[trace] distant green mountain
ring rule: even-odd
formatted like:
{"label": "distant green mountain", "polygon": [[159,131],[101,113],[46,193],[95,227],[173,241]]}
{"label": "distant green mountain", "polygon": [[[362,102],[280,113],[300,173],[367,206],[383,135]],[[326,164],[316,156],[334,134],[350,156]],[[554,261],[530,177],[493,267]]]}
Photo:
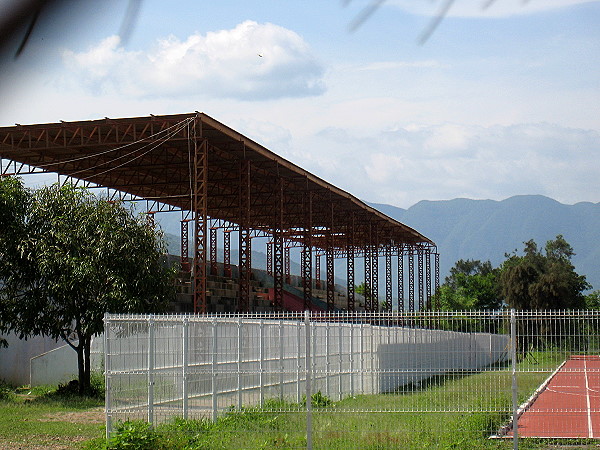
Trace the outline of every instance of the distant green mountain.
{"label": "distant green mountain", "polygon": [[469,259],[490,260],[495,267],[505,260],[505,254],[517,250],[521,253],[525,240],[534,239],[541,247],[561,233],[577,253],[572,260],[579,274],[584,274],[595,289],[600,289],[600,203],[581,202],[570,206],[540,195],[525,195],[512,197],[502,201],[459,199],[444,201],[422,201],[407,209],[398,208],[391,205],[368,203],[383,213],[417,230],[435,242],[440,252],[440,267],[442,280],[458,259]]}

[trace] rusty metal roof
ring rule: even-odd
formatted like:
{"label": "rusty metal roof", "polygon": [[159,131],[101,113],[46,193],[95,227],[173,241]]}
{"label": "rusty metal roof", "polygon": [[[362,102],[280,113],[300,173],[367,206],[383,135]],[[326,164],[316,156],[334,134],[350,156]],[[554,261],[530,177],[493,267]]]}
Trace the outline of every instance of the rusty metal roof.
{"label": "rusty metal roof", "polygon": [[[234,226],[244,219],[254,229],[267,231],[280,226],[289,240],[298,240],[301,232],[308,224],[313,231],[312,245],[319,248],[327,247],[318,230],[330,230],[335,248],[342,249],[348,244],[348,234],[352,233],[353,246],[435,245],[430,240],[415,230],[385,215],[344,191],[292,163],[254,141],[203,113],[184,114],[25,125],[0,128],[0,157],[41,170],[66,175],[141,198],[151,199],[184,210],[192,210],[197,166],[194,157],[198,142],[207,144],[207,213],[210,218],[221,220]],[[248,211],[241,211],[240,198],[241,183],[249,183],[250,207]],[[4,164],[3,174],[28,172],[25,166]],[[249,179],[241,176],[243,162],[249,162]]]}

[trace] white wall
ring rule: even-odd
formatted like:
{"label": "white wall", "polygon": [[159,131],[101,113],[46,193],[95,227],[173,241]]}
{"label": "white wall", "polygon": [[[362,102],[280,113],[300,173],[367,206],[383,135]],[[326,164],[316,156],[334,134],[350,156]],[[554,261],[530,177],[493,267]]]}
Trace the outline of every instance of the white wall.
{"label": "white wall", "polygon": [[19,339],[16,335],[12,333],[6,336],[2,336],[8,341],[8,348],[0,348],[0,378],[13,385],[23,385],[30,384],[30,358],[49,351],[64,345],[64,341],[59,341],[46,337],[33,337],[26,340]]}

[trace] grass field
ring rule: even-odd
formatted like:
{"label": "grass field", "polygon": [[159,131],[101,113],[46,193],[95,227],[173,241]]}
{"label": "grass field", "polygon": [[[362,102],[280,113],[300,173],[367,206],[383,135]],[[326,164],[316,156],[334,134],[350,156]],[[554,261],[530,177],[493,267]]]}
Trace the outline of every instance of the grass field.
{"label": "grass field", "polygon": [[[510,403],[511,373],[491,371],[433,380],[405,392],[347,398],[338,402],[331,402],[324,396],[316,398],[313,420],[313,448],[324,449],[512,449],[512,440],[487,439],[507,422],[509,414],[504,412]],[[120,424],[110,448],[161,449],[235,449],[306,448],[306,416],[301,405],[272,399],[262,408],[247,408],[240,412],[231,411],[214,423],[210,421],[188,421],[177,419],[152,429],[140,422]],[[84,399],[62,395],[49,389],[11,391],[4,389],[0,399],[0,449],[59,449],[84,448],[89,450],[105,448],[103,402],[98,399]],[[520,397],[523,401],[548,376],[547,372],[535,370],[537,366],[546,368],[558,363],[539,353],[533,363],[526,361],[529,372],[519,374]],[[528,449],[573,448],[598,448],[594,442],[553,442],[546,440],[522,440],[519,448]],[[488,412],[447,412],[452,408],[465,411],[479,410]]]}

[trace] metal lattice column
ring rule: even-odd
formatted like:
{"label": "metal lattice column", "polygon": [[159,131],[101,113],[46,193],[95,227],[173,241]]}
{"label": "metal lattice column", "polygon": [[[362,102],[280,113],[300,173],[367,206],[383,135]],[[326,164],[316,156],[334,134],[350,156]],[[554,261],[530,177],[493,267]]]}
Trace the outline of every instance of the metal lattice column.
{"label": "metal lattice column", "polygon": [[186,219],[181,221],[181,255],[180,259],[181,267],[182,272],[189,273],[191,270],[189,259],[189,220]]}
{"label": "metal lattice column", "polygon": [[408,258],[408,264],[409,272],[408,276],[409,288],[409,311],[414,312],[415,310],[415,290],[414,277],[415,273],[414,268],[414,250],[412,246],[408,248],[407,256]]}
{"label": "metal lattice column", "polygon": [[398,268],[397,266],[398,289],[398,311],[403,312],[405,307],[404,302],[405,295],[404,288],[404,259],[403,246],[398,246],[397,248]]}
{"label": "metal lattice column", "polygon": [[283,236],[281,230],[274,230],[273,235],[273,272],[274,294],[274,307],[277,312],[283,310],[283,305],[284,287],[283,282],[284,278],[284,255]]}
{"label": "metal lattice column", "polygon": [[431,269],[431,252],[428,247],[425,251],[425,264],[426,286],[426,306],[428,310],[432,310],[433,308],[431,301],[432,290]]}
{"label": "metal lattice column", "polygon": [[232,277],[231,260],[231,230],[224,230],[223,238],[224,240],[224,276],[230,278]]}
{"label": "metal lattice column", "polygon": [[240,211],[239,242],[239,288],[238,311],[243,312],[250,312],[250,287],[251,265],[251,231],[249,226],[250,204],[250,178],[251,166],[250,161],[245,160],[241,162],[240,173],[240,188],[239,197]]}
{"label": "metal lattice column", "polygon": [[274,307],[276,311],[283,311],[284,285],[284,250],[283,227],[284,192],[283,187],[283,183],[280,178],[278,181],[278,197],[277,201],[278,205],[277,224],[273,231],[273,239],[271,256],[272,260],[272,270],[274,289]]}
{"label": "metal lattice column", "polygon": [[437,311],[440,309],[439,297],[440,289],[440,257],[439,252],[438,254],[436,250],[435,257],[435,293],[436,303],[435,307]]}
{"label": "metal lattice column", "polygon": [[354,254],[354,241],[353,237],[354,233],[354,224],[352,218],[352,224],[348,226],[347,237],[347,250],[346,254],[347,258],[347,308],[350,312],[355,310],[355,277]]}
{"label": "metal lattice column", "polygon": [[326,257],[327,293],[327,311],[333,311],[335,307],[335,298],[334,265],[334,252],[332,240],[331,232],[328,232],[328,241],[326,252]]}
{"label": "metal lattice column", "polygon": [[291,276],[290,269],[291,265],[290,254],[290,247],[285,245],[284,250],[284,265],[285,283],[290,284],[291,284]]}
{"label": "metal lattice column", "polygon": [[[267,262],[266,260],[267,265],[266,269],[267,273],[269,276],[273,276],[273,242],[269,242],[266,244],[267,258]],[[274,236],[275,231],[274,229],[273,234]]]}
{"label": "metal lattice column", "polygon": [[302,272],[303,290],[304,310],[309,310],[312,302],[312,222],[312,194],[308,193],[306,197],[305,212],[305,223],[303,240],[302,259]]}
{"label": "metal lattice column", "polygon": [[372,296],[371,303],[372,311],[378,311],[379,309],[378,287],[379,287],[378,275],[379,265],[378,266],[379,255],[378,248],[376,244],[371,245],[371,253],[372,257],[371,264],[371,288]]}
{"label": "metal lattice column", "polygon": [[194,312],[205,314],[207,310],[206,284],[207,240],[207,221],[208,223],[207,210],[208,146],[205,140],[198,145],[196,137],[196,120],[194,123],[194,183],[193,207],[195,223],[194,236]]}
{"label": "metal lattice column", "polygon": [[424,252],[422,247],[419,247],[417,251],[418,263],[418,291],[419,311],[424,311],[424,272]]}
{"label": "metal lattice column", "polygon": [[318,290],[322,289],[321,288],[321,268],[320,270],[321,264],[320,265],[322,253],[316,253],[315,256],[315,288]]}
{"label": "metal lattice column", "polygon": [[386,277],[385,281],[386,291],[386,310],[391,312],[392,308],[392,266],[391,249],[389,245],[386,245],[385,250],[385,261]]}
{"label": "metal lattice column", "polygon": [[365,311],[373,311],[372,306],[371,273],[371,249],[369,244],[366,244],[364,248],[364,283],[365,291],[364,289],[365,307]]}
{"label": "metal lattice column", "polygon": [[217,254],[217,227],[211,227],[210,230],[210,274],[215,277],[218,273]]}

